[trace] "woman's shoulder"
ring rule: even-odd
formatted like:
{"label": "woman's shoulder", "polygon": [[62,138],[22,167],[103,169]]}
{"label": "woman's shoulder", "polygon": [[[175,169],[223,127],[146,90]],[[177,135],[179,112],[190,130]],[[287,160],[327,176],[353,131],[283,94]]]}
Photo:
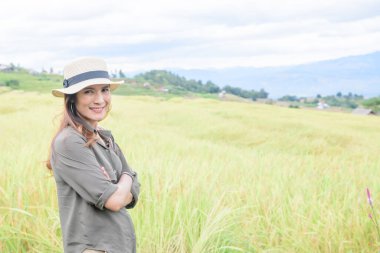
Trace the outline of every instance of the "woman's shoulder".
{"label": "woman's shoulder", "polygon": [[70,126],[66,126],[68,127],[63,128],[57,135],[54,141],[54,147],[59,149],[60,148],[69,147],[74,144],[85,144],[87,140],[86,139],[85,137],[72,127]]}

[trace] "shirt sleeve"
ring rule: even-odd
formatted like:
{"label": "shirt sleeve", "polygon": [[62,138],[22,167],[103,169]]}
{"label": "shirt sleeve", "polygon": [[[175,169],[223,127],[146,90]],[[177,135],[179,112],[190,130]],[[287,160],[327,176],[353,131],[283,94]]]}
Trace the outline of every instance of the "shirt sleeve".
{"label": "shirt sleeve", "polygon": [[69,135],[62,138],[57,138],[54,144],[53,157],[54,155],[53,171],[56,174],[78,193],[83,199],[97,207],[98,209],[102,210],[107,200],[117,189],[117,185],[113,184],[107,177],[102,168],[99,164],[93,152],[90,148],[85,146],[85,140],[78,136],[74,135]]}
{"label": "shirt sleeve", "polygon": [[138,178],[138,174],[130,168],[123,153],[122,152],[119,146],[114,142],[115,147],[115,151],[122,163],[122,174],[124,173],[130,175],[132,178],[132,183],[131,192],[133,196],[133,198],[132,202],[127,205],[126,208],[129,209],[133,208],[137,203],[139,197],[140,191],[140,185]]}

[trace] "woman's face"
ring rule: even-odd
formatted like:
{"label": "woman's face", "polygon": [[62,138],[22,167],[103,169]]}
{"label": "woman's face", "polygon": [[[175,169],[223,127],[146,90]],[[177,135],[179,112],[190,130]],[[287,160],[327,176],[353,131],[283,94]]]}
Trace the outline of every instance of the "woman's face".
{"label": "woman's face", "polygon": [[98,122],[102,120],[106,117],[111,101],[110,84],[98,84],[96,85],[92,85],[85,88],[80,91],[76,94],[76,102],[75,104],[77,112],[87,121],[94,127],[96,128]]}

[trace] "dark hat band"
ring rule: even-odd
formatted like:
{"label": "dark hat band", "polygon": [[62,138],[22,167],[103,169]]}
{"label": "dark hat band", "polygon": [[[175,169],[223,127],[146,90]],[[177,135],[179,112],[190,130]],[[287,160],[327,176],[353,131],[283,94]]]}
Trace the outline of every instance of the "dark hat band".
{"label": "dark hat band", "polygon": [[78,75],[72,77],[68,79],[64,79],[63,83],[63,87],[66,88],[67,88],[75,84],[86,80],[98,78],[105,78],[109,79],[109,75],[107,71],[88,71],[90,72],[85,72]]}

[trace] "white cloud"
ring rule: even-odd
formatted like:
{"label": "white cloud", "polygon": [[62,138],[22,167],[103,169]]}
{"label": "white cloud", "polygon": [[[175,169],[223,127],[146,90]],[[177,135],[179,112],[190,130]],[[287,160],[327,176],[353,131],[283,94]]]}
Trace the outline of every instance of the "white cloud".
{"label": "white cloud", "polygon": [[271,0],[261,1],[239,0],[203,0],[185,1],[163,0],[134,2],[118,0],[103,2],[65,0],[67,1],[15,1],[2,3],[3,14],[0,18],[0,63],[12,62],[36,69],[53,67],[60,68],[73,58],[90,55],[100,56],[109,60],[112,67],[121,67],[130,70],[161,68],[217,68],[239,66],[274,66],[296,64],[380,51],[380,2],[373,0],[333,0],[327,1],[295,0],[289,1]]}

